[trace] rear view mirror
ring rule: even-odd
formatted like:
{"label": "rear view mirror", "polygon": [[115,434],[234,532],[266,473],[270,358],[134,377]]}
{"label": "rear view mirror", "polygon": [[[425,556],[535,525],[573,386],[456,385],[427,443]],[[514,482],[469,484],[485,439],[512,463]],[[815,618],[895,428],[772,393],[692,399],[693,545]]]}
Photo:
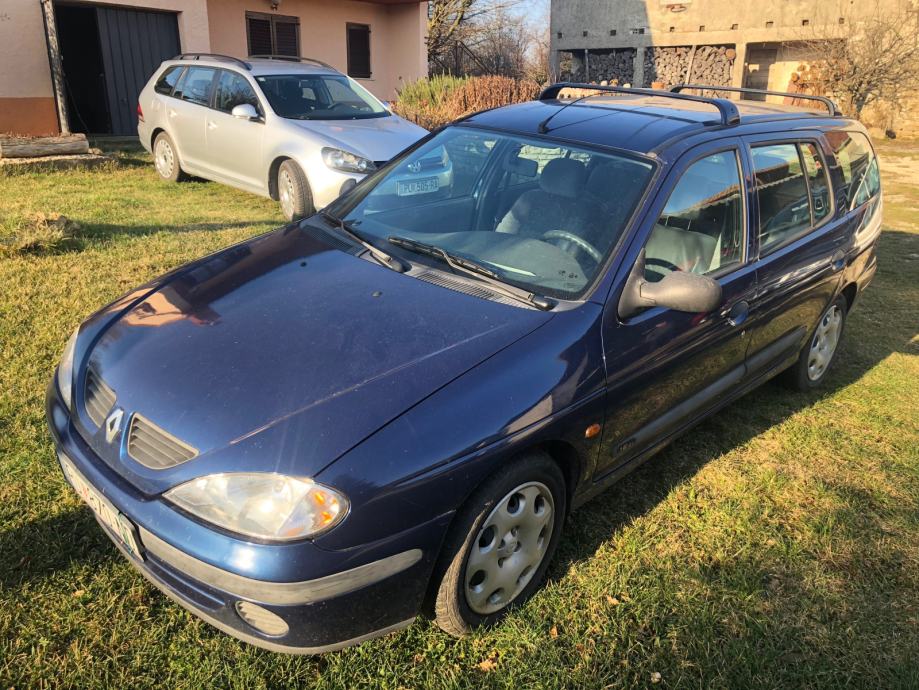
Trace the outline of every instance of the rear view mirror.
{"label": "rear view mirror", "polygon": [[706,276],[682,271],[674,271],[658,282],[650,282],[645,279],[645,252],[643,248],[631,271],[620,299],[618,310],[621,319],[625,319],[644,309],[657,306],[690,313],[705,313],[713,311],[721,305],[722,293],[720,283]]}
{"label": "rear view mirror", "polygon": [[256,120],[260,118],[256,109],[253,105],[246,103],[237,105],[232,109],[231,114],[233,117],[246,120]]}

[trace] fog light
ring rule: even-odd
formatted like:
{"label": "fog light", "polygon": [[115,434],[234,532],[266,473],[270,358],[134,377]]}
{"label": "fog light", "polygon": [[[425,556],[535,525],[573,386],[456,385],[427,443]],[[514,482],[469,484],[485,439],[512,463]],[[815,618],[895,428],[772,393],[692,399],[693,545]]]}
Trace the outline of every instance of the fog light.
{"label": "fog light", "polygon": [[340,196],[343,196],[349,192],[357,185],[357,181],[353,179],[347,179],[342,185],[340,189]]}
{"label": "fog light", "polygon": [[279,616],[269,611],[262,607],[247,601],[240,601],[236,603],[236,611],[245,622],[260,632],[266,635],[276,637],[282,636],[288,633],[289,627],[285,621]]}

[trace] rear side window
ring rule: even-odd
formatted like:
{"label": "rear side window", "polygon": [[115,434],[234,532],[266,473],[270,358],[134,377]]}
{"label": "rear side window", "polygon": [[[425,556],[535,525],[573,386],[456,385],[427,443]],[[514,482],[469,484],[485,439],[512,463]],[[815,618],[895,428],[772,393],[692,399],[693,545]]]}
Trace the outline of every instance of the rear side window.
{"label": "rear side window", "polygon": [[181,66],[173,66],[164,71],[154,85],[154,92],[165,95],[172,95],[174,89],[179,79],[184,68]]}
{"label": "rear side window", "polygon": [[859,205],[873,196],[880,190],[880,181],[876,157],[867,138],[861,132],[827,132],[827,138],[830,142],[843,175],[847,202],[850,207]]}
{"label": "rear side window", "polygon": [[215,74],[215,68],[193,67],[189,67],[186,71],[185,75],[179,87],[175,92],[174,95],[184,100],[202,105],[209,105],[211,91]]}
{"label": "rear side window", "polygon": [[756,147],[752,151],[756,189],[759,206],[759,231],[760,255],[765,254],[808,230],[812,224],[807,184],[797,145],[789,143]]}
{"label": "rear side window", "polygon": [[252,87],[246,79],[240,75],[226,70],[221,70],[217,85],[215,100],[215,106],[218,110],[229,113],[238,105],[247,104],[259,109],[258,99]]}
{"label": "rear side window", "polygon": [[736,151],[732,150],[708,156],[695,162],[685,171],[673,190],[646,246],[646,280],[655,281],[676,270],[705,274],[718,273],[743,261],[744,245],[743,205],[740,169]]}

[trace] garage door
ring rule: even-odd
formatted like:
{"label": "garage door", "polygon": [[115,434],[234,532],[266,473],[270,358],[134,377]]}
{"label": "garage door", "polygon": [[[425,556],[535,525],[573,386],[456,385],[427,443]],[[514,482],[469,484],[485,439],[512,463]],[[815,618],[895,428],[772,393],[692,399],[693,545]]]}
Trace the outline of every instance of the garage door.
{"label": "garage door", "polygon": [[97,11],[100,44],[112,133],[120,135],[136,135],[137,116],[136,111],[138,94],[162,61],[178,54],[180,50],[177,15],[173,13],[104,7],[98,7]]}

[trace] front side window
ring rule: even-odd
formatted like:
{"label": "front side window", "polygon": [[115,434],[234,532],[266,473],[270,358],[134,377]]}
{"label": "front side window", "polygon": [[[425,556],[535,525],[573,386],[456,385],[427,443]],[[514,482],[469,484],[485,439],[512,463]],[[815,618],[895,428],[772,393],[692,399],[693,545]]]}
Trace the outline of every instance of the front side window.
{"label": "front side window", "polygon": [[215,98],[215,107],[219,110],[229,113],[238,105],[247,104],[259,109],[258,99],[252,87],[246,79],[240,75],[226,70],[222,70],[217,84]]}
{"label": "front side window", "polygon": [[760,255],[765,254],[807,231],[812,225],[812,219],[807,184],[798,151],[798,147],[792,143],[753,147],[752,153],[759,212],[759,231]]}
{"label": "front side window", "polygon": [[693,163],[683,174],[672,191],[664,209],[651,234],[645,249],[646,279],[650,281],[661,280],[667,274],[678,270],[702,274],[717,274],[743,262],[745,242],[741,177],[737,151],[729,150],[708,156]]}
{"label": "front side window", "polygon": [[164,71],[154,85],[154,92],[165,95],[171,95],[182,73],[183,66],[173,66]]}
{"label": "front side window", "polygon": [[385,117],[390,114],[380,102],[356,82],[344,76],[283,74],[270,76],[258,76],[256,80],[276,114],[285,118],[303,120],[352,120]]}
{"label": "front side window", "polygon": [[821,156],[815,144],[810,142],[801,144],[801,152],[807,177],[812,202],[814,221],[815,225],[820,223],[830,212],[832,202],[827,172]]}
{"label": "front side window", "polygon": [[173,95],[187,101],[202,105],[209,105],[211,90],[216,70],[212,68],[196,67],[189,67]]}
{"label": "front side window", "polygon": [[547,296],[574,299],[592,283],[622,235],[655,170],[652,162],[629,155],[601,152],[578,146],[546,146],[544,141],[461,126],[449,127],[401,160],[386,167],[328,209],[388,252],[442,268],[445,263],[415,251],[402,240],[421,242],[483,266],[502,281]]}

